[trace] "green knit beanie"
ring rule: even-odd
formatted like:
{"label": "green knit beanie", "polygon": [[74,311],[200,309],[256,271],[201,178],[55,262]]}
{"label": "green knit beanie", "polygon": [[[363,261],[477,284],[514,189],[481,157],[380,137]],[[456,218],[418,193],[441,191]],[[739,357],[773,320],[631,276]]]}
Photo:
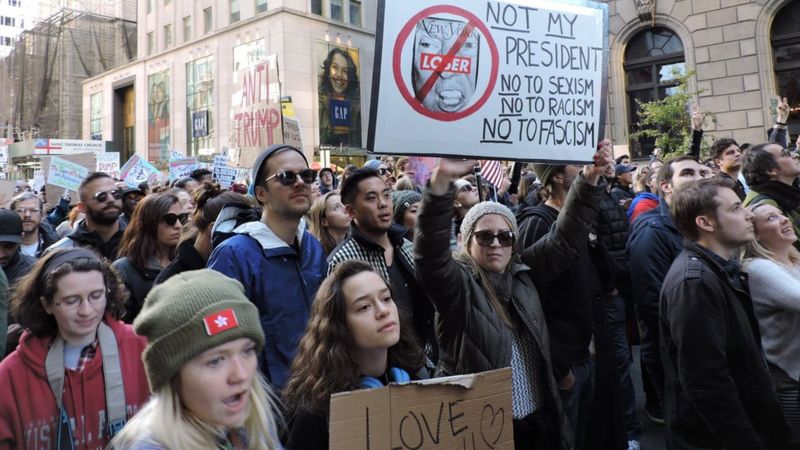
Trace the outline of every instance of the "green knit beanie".
{"label": "green knit beanie", "polygon": [[186,363],[198,355],[214,347],[239,338],[250,338],[256,343],[258,353],[263,348],[265,340],[257,309],[247,298],[239,282],[213,270],[203,269],[177,274],[152,289],[146,298],[141,311],[134,321],[134,328],[137,334],[148,337],[148,344],[143,354],[143,358],[151,391],[155,392],[170,381]]}

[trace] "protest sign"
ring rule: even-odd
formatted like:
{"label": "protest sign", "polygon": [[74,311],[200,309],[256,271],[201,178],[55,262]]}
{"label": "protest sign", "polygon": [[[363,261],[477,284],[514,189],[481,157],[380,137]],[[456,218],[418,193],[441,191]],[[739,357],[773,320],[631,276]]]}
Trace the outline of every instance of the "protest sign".
{"label": "protest sign", "polygon": [[394,384],[381,388],[348,392],[332,395],[330,405],[330,450],[409,449],[514,450],[511,397],[511,369],[503,369],[475,374],[425,380],[400,385]]}
{"label": "protest sign", "polygon": [[376,66],[371,105],[368,148],[377,153],[430,155],[489,156],[496,159],[532,160],[554,162],[589,162],[602,136],[605,122],[608,49],[607,29],[608,15],[606,4],[592,1],[563,3],[544,0],[510,0],[503,2],[480,0],[461,0],[457,5],[431,5],[431,0],[410,0],[399,2],[379,0]]}
{"label": "protest sign", "polygon": [[45,187],[45,175],[43,170],[39,169],[40,170],[34,170],[33,175],[33,181],[31,185],[34,192],[39,192],[44,185]]}
{"label": "protest sign", "polygon": [[[41,156],[40,159],[42,163],[41,168],[44,174],[46,191],[46,202],[56,206],[65,190],[63,186],[54,185],[50,180],[50,172],[51,160],[56,156]],[[86,169],[87,173],[95,170],[96,166],[96,153],[81,153],[66,155],[60,155],[58,158],[80,165]],[[71,199],[70,204],[76,204],[79,200],[75,190],[69,189],[71,193]]]}
{"label": "protest sign", "polygon": [[187,177],[190,175],[193,170],[197,169],[197,158],[185,158],[183,159],[170,160],[169,165],[169,180],[172,181]]}
{"label": "protest sign", "polygon": [[9,208],[12,200],[15,195],[16,182],[4,179],[0,179],[0,208]]}
{"label": "protest sign", "polygon": [[281,114],[280,87],[278,74],[277,55],[272,55],[245,68],[239,68],[234,71],[234,82],[230,118],[231,122],[229,139],[231,146],[239,148],[240,152],[238,164],[242,167],[251,167],[261,150],[270,145],[283,142]]}
{"label": "protest sign", "polygon": [[51,157],[50,162],[49,171],[47,177],[48,182],[53,185],[61,187],[73,191],[77,191],[83,179],[88,175],[89,171],[87,168],[80,165],[59,157]]}
{"label": "protest sign", "polygon": [[139,156],[135,154],[124,164],[120,172],[121,178],[129,187],[139,187],[137,186],[144,181],[151,182],[160,176],[160,172],[151,164]]}
{"label": "protest sign", "polygon": [[120,152],[100,152],[96,154],[96,170],[99,172],[103,172],[116,179],[120,179]]}
{"label": "protest sign", "polygon": [[235,183],[238,172],[239,169],[234,167],[220,166],[213,166],[213,179],[217,180],[222,188],[230,188],[233,183]]}
{"label": "protest sign", "polygon": [[303,151],[303,144],[300,124],[298,119],[289,117],[283,117],[283,132],[284,144],[292,146]]}

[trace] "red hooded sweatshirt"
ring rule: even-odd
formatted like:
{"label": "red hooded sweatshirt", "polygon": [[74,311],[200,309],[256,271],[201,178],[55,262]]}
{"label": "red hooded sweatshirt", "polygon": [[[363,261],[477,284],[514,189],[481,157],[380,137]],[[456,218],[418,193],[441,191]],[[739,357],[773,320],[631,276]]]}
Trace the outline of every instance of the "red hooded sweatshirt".
{"label": "red hooded sweatshirt", "polygon": [[[46,376],[45,359],[53,337],[38,338],[25,331],[16,350],[0,363],[0,449],[52,450],[56,448],[59,414],[55,399]],[[97,353],[86,365],[81,372],[65,371],[63,402],[72,426],[75,449],[102,450],[110,440],[107,435],[105,389],[101,352],[99,348]],[[146,339],[135,334],[131,326],[107,317],[104,322],[112,329],[118,344],[126,401],[127,417],[131,418],[148,399],[149,391],[141,356],[146,344]]]}

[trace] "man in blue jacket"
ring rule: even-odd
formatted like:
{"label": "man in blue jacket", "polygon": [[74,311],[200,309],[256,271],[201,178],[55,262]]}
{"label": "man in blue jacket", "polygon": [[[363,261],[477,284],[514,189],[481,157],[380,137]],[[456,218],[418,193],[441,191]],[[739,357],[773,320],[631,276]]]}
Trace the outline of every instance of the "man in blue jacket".
{"label": "man in blue jacket", "polygon": [[207,266],[241,282],[247,296],[258,308],[266,342],[260,358],[260,367],[272,386],[280,390],[288,378],[291,363],[295,355],[298,343],[306,327],[313,298],[326,273],[327,267],[323,246],[307,231],[303,217],[312,205],[311,186],[317,175],[308,165],[306,158],[300,150],[286,145],[273,145],[264,150],[256,160],[252,172],[253,183],[251,189],[263,209],[260,221],[247,222],[233,229],[234,235],[223,242],[212,252]]}
{"label": "man in blue jacket", "polygon": [[656,393],[647,394],[646,414],[656,423],[663,423],[663,413],[661,405],[664,388],[664,373],[659,354],[659,334],[658,318],[659,294],[663,280],[673,261],[683,248],[683,238],[675,226],[669,211],[672,193],[678,186],[701,178],[701,166],[690,154],[669,160],[660,168],[656,179],[659,193],[659,205],[653,209],[642,214],[634,221],[629,237],[627,246],[633,297],[637,310],[641,334],[641,357]]}

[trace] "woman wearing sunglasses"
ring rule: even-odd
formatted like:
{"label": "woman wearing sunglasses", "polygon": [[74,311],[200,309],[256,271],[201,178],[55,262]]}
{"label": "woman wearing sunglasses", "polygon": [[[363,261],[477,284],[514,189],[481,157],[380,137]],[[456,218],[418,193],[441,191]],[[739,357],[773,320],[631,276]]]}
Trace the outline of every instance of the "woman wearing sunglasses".
{"label": "woman wearing sunglasses", "polygon": [[111,438],[148,399],[149,391],[142,359],[146,339],[135,334],[132,328],[119,320],[127,294],[115,272],[90,249],[77,248],[51,251],[39,260],[28,275],[21,279],[11,302],[11,312],[25,329],[16,350],[0,364],[0,449],[16,449],[91,450],[104,448]]}
{"label": "woman wearing sunglasses", "polygon": [[156,277],[172,260],[181,235],[182,225],[188,218],[176,196],[169,193],[162,193],[148,196],[138,203],[122,238],[119,251],[119,258],[112,265],[119,272],[130,294],[130,298],[127,304],[127,310],[124,320],[131,324],[139,312],[146,296],[152,287]]}
{"label": "woman wearing sunglasses", "polygon": [[417,278],[436,307],[440,357],[437,375],[450,375],[480,372],[511,366],[512,372],[512,395],[515,447],[519,449],[571,449],[572,436],[560,403],[556,382],[553,376],[547,327],[534,283],[549,279],[574,258],[574,244],[587,236],[603,188],[597,186],[600,175],[611,160],[604,151],[595,155],[596,166],[584,170],[585,176],[579,176],[568,197],[552,233],[520,254],[514,251],[517,228],[515,217],[507,207],[495,202],[479,202],[467,212],[460,226],[461,251],[451,257],[449,244],[456,191],[455,179],[473,169],[475,161],[458,162],[445,159],[434,169],[429,188],[425,190],[415,229],[415,257]]}

